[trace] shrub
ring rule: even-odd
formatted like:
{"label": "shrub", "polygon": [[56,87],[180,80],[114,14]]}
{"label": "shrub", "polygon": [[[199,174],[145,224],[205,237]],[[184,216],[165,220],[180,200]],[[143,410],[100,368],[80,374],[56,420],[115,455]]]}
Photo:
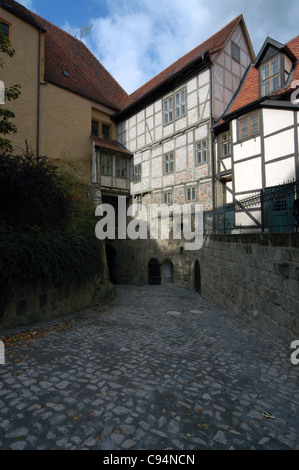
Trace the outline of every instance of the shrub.
{"label": "shrub", "polygon": [[70,217],[72,210],[72,200],[70,195],[64,185],[64,179],[57,171],[57,167],[45,157],[36,157],[27,151],[24,155],[20,156],[5,154],[0,154],[0,225],[5,224],[17,230],[25,230],[31,227],[37,227],[43,230],[51,228],[60,228],[65,226]]}

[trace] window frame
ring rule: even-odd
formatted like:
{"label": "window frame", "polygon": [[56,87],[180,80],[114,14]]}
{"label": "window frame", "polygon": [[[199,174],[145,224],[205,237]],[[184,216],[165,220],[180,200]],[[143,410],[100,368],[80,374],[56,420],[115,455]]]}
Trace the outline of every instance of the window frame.
{"label": "window frame", "polygon": [[1,28],[3,29],[3,33],[5,37],[9,40],[10,40],[11,25],[6,21],[1,19],[0,20],[0,28],[1,26],[1,25],[7,27],[7,34],[4,29],[5,28]]}
{"label": "window frame", "polygon": [[[98,137],[99,137],[99,122],[93,119],[92,120],[91,131],[91,135]],[[95,128],[96,125],[96,133],[94,132]]]}
{"label": "window frame", "polygon": [[113,168],[113,158],[111,155],[107,154],[101,154],[101,175],[106,176],[112,176]]}
{"label": "window frame", "polygon": [[136,208],[137,212],[140,212],[142,209],[142,203],[143,199],[142,195],[138,194],[140,195],[136,195],[135,198]]}
{"label": "window frame", "polygon": [[[270,59],[264,62],[260,65],[260,95],[262,96],[266,96],[277,91],[281,89],[282,83],[281,68],[282,70],[281,58],[281,54],[277,54]],[[272,66],[272,62],[273,64],[276,60],[277,62],[278,68],[277,72],[273,73]],[[269,66],[269,75],[268,77],[264,77],[264,70],[266,66]],[[274,78],[278,78],[278,87],[276,88],[273,87],[273,80]],[[269,82],[269,90],[266,92],[264,92],[264,85]]]}
{"label": "window frame", "polygon": [[[186,85],[178,90],[169,95],[163,99],[163,125],[166,126],[183,117],[187,115],[187,94]],[[181,98],[183,93],[183,99]]]}
{"label": "window frame", "polygon": [[[219,150],[220,158],[226,158],[231,156],[232,149],[231,132],[229,129],[228,131],[222,132],[219,136]],[[225,154],[223,152],[223,145],[227,145],[229,151]],[[225,135],[227,139],[223,140],[223,138]]]}
{"label": "window frame", "polygon": [[163,203],[166,205],[171,205],[172,203],[172,191],[165,191],[163,194]]}
{"label": "window frame", "polygon": [[[186,188],[186,201],[189,202],[193,202],[197,200],[197,187],[195,186],[190,186]],[[190,190],[190,192],[191,198],[188,198],[188,194]],[[194,199],[193,196],[193,190],[194,192]]]}
{"label": "window frame", "polygon": [[[185,116],[186,114],[186,87],[182,88],[177,92],[175,94],[175,103],[174,101],[175,109],[175,119],[180,119],[180,118]],[[183,98],[182,100],[182,93],[184,97]]]}
{"label": "window frame", "polygon": [[[239,141],[244,141],[244,140],[253,138],[259,135],[261,131],[260,128],[260,115],[259,111],[256,111],[239,118],[238,121],[238,131]],[[250,124],[250,120],[253,116],[257,116],[258,125],[257,127],[258,131],[257,132],[253,132],[252,126]],[[241,123],[245,121],[247,121],[247,127],[248,131],[247,135],[242,135],[242,133],[241,129],[242,125]]]}
{"label": "window frame", "polygon": [[[111,126],[109,124],[103,123],[101,125],[101,132],[102,138],[106,140],[110,140],[111,134]],[[108,129],[108,139],[104,133],[104,128],[105,126],[107,131]]]}
{"label": "window frame", "polygon": [[[206,138],[196,142],[195,145],[196,164],[196,166],[197,166],[208,163],[209,158],[208,139]],[[204,148],[198,149],[198,147],[200,144],[201,146],[204,141],[206,144]],[[202,152],[205,152],[205,160],[202,159]],[[199,162],[199,155],[201,155],[200,160]]]}
{"label": "window frame", "polygon": [[[117,157],[116,162],[116,173],[118,178],[126,179],[127,177],[127,159],[122,157]],[[122,163],[123,165],[123,166],[119,164]]]}
{"label": "window frame", "polygon": [[[142,168],[141,163],[139,164],[134,165],[134,184],[137,184],[141,182],[142,176]],[[136,171],[137,170],[139,171]]]}
{"label": "window frame", "polygon": [[[168,175],[174,173],[175,169],[174,168],[174,154],[175,153],[171,152],[166,154],[163,156],[163,173],[164,175]],[[172,168],[173,169],[169,169],[169,164]],[[169,157],[172,157],[170,160]]]}
{"label": "window frame", "polygon": [[[241,57],[241,52],[240,48],[236,43],[232,41],[231,46],[231,53],[232,57],[236,62],[240,63]],[[237,53],[238,58],[236,58],[234,52],[238,52]]]}

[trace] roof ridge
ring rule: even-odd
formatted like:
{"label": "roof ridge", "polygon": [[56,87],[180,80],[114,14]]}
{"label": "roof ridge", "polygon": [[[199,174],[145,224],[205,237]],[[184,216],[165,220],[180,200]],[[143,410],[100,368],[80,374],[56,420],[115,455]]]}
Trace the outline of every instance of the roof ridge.
{"label": "roof ridge", "polygon": [[150,82],[154,80],[160,75],[164,73],[169,69],[171,68],[185,57],[192,54],[194,52],[198,49],[202,47],[205,43],[207,43],[222,32],[227,28],[234,23],[237,25],[239,21],[243,18],[243,14],[240,14],[224,26],[219,30],[206,39],[198,45],[194,47],[194,48],[187,52],[176,60],[150,79],[138,88],[133,92],[128,95],[128,99],[134,95],[136,95],[138,92],[140,90],[146,85],[150,83]]}
{"label": "roof ridge", "polygon": [[100,61],[91,50],[87,47],[85,43],[81,41],[70,33],[66,31],[62,28],[53,23],[37,14],[33,12],[31,12],[33,15],[43,22],[46,23],[59,30],[64,34],[68,35],[73,41],[75,41],[86,49],[87,52],[93,56],[93,57],[98,63],[106,72],[118,85],[123,91],[128,97],[128,94],[124,89],[117,81],[108,70]]}

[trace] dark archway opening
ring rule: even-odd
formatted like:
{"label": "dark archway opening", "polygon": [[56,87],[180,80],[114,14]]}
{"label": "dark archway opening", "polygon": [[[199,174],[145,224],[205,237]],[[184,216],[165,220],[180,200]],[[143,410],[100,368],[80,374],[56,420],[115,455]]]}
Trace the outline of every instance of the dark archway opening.
{"label": "dark archway opening", "polygon": [[161,283],[161,273],[160,264],[157,259],[154,258],[150,260],[148,266],[148,280],[149,284],[154,285],[160,285]]}
{"label": "dark archway opening", "polygon": [[195,290],[199,295],[201,292],[201,278],[200,265],[198,260],[196,260],[194,266],[194,284]]}
{"label": "dark archway opening", "polygon": [[116,284],[117,280],[116,273],[116,261],[117,253],[115,249],[115,248],[110,245],[106,245],[106,252],[107,262],[110,280],[113,284]]}
{"label": "dark archway opening", "polygon": [[163,277],[164,283],[166,283],[170,284],[174,282],[174,268],[173,264],[170,260],[166,260],[163,264]]}

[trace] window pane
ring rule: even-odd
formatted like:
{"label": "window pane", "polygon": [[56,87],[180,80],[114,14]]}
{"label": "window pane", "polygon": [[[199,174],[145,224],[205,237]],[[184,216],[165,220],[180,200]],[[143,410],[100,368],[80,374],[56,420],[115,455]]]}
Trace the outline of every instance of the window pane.
{"label": "window pane", "polygon": [[263,83],[263,95],[265,95],[269,94],[270,90],[270,83],[268,79],[267,81]]}
{"label": "window pane", "polygon": [[271,66],[271,75],[277,74],[279,71],[279,65],[278,58],[276,58],[276,59],[272,61]]}
{"label": "window pane", "polygon": [[276,75],[276,76],[272,78],[272,91],[275,91],[279,89],[279,84],[280,80],[279,79],[279,75]]}
{"label": "window pane", "polygon": [[269,64],[265,64],[267,65],[263,66],[262,73],[263,80],[267,79],[267,77],[268,79],[270,75]]}
{"label": "window pane", "polygon": [[257,133],[259,130],[259,126],[258,115],[254,115],[250,117],[251,134],[252,133]]}
{"label": "window pane", "polygon": [[102,127],[102,135],[103,139],[109,140],[110,138],[110,127],[107,125],[103,124]]}
{"label": "window pane", "polygon": [[97,136],[98,136],[98,122],[96,121],[92,121],[92,135]]}
{"label": "window pane", "polygon": [[9,25],[5,23],[1,22],[0,23],[0,31],[2,31],[5,37],[9,38]]}

